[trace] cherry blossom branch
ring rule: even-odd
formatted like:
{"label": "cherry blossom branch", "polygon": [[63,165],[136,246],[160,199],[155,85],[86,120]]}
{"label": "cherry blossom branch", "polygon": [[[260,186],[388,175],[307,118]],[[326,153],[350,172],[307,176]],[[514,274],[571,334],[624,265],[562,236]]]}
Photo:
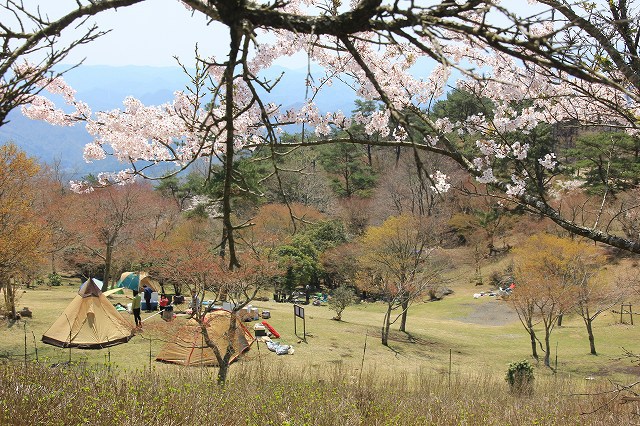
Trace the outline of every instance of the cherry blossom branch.
{"label": "cherry blossom branch", "polygon": [[[60,63],[77,45],[89,43],[109,31],[99,31],[95,25],[88,27],[82,35],[64,47],[58,47],[58,40],[61,33],[70,26],[81,27],[87,18],[104,11],[137,3],[143,0],[107,0],[85,4],[77,2],[77,8],[53,22],[42,15],[38,9],[32,13],[21,1],[5,0],[0,5],[0,9],[9,13],[9,17],[0,25],[0,36],[2,40],[0,58],[0,125],[4,124],[7,116],[11,110],[30,101],[32,94],[42,90],[42,84],[55,65]],[[44,57],[36,66],[25,62],[31,55],[44,53]]]}

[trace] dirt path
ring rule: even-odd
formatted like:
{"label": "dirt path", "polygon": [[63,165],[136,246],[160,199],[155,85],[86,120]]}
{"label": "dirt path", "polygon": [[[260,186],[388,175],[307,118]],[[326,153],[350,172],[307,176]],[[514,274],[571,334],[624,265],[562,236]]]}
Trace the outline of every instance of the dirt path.
{"label": "dirt path", "polygon": [[467,323],[492,326],[500,326],[518,321],[518,317],[516,312],[508,302],[501,300],[492,299],[484,302],[479,300],[465,304],[463,306],[472,306],[473,308],[471,312],[466,316],[455,318],[458,320]]}

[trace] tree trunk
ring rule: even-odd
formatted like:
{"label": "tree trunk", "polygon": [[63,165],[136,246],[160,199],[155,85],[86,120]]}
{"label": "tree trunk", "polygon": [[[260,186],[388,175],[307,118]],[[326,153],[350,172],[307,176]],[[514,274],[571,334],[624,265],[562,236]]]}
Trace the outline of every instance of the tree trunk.
{"label": "tree trunk", "polygon": [[16,309],[15,290],[14,283],[10,283],[8,287],[10,289],[9,298],[9,305],[13,320],[14,319],[16,319],[16,314],[17,316]]}
{"label": "tree trunk", "polygon": [[217,379],[218,384],[222,386],[226,384],[227,379],[231,360],[235,352],[235,350],[233,346],[235,333],[237,326],[237,321],[236,312],[232,311],[230,318],[229,328],[227,336],[228,336],[228,340],[226,350],[224,356],[219,362],[219,369]]}
{"label": "tree trunk", "polygon": [[234,117],[236,113],[234,110],[235,102],[235,90],[233,78],[238,54],[240,47],[240,31],[236,24],[230,27],[230,35],[231,39],[228,60],[223,76],[225,85],[226,102],[225,106],[226,118],[225,150],[224,163],[224,175],[222,205],[222,219],[224,231],[226,231],[225,239],[228,249],[228,268],[231,270],[240,266],[236,251],[234,235],[234,227],[232,223],[232,207],[231,203],[233,178],[233,167],[235,152],[235,136]]}
{"label": "tree trunk", "polygon": [[563,314],[560,314],[558,317],[557,324],[558,326],[562,326],[563,316]]}
{"label": "tree trunk", "polygon": [[113,246],[109,243],[106,248],[105,261],[105,267],[103,275],[103,283],[101,291],[107,291],[109,283],[111,266]]}
{"label": "tree trunk", "polygon": [[391,306],[388,306],[383,322],[382,333],[382,343],[384,346],[388,346],[388,337],[390,329],[390,324]]}
{"label": "tree trunk", "polygon": [[343,176],[345,180],[345,190],[346,198],[350,199],[352,194],[351,195],[350,174],[348,168],[348,166],[345,166],[345,170],[344,171]]}
{"label": "tree trunk", "polygon": [[550,368],[550,332],[547,328],[547,330],[545,330],[545,347],[544,364],[545,366]]}
{"label": "tree trunk", "polygon": [[592,326],[592,319],[587,317],[586,319],[585,317],[585,322],[588,334],[589,343],[590,345],[590,353],[593,355],[597,355],[596,349],[595,346],[595,341]]}
{"label": "tree trunk", "polygon": [[11,316],[11,320],[16,318],[15,297],[14,298],[15,290],[13,280],[9,279],[4,286],[5,305]]}
{"label": "tree trunk", "polygon": [[218,385],[223,386],[226,384],[229,368],[229,364],[227,363],[221,363],[219,367],[218,375],[217,377],[217,381]]}
{"label": "tree trunk", "polygon": [[[216,344],[210,337],[208,333],[206,324],[203,321],[205,317],[197,317],[196,319],[199,323],[202,336],[207,347],[211,348],[217,360],[219,368],[216,383],[221,386],[225,386],[229,370],[230,362],[234,350],[233,347],[233,340],[229,338],[225,354],[223,357],[218,347]],[[235,314],[232,312],[230,321],[235,321]],[[233,331],[229,329],[229,336],[235,333],[235,325]]]}
{"label": "tree trunk", "polygon": [[399,330],[403,332],[406,332],[406,326],[407,314],[409,305],[409,301],[405,300],[402,304],[402,308],[403,310],[401,318],[400,328]]}
{"label": "tree trunk", "polygon": [[532,326],[529,326],[529,331],[531,343],[532,354],[533,358],[537,361],[539,360],[539,357],[537,353],[536,341],[536,337],[535,332]]}

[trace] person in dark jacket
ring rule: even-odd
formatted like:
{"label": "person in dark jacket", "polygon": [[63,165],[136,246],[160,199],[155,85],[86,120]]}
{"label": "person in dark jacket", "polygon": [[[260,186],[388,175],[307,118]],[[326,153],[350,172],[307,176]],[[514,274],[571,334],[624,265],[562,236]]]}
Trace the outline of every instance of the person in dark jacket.
{"label": "person in dark jacket", "polygon": [[144,298],[146,303],[146,312],[150,312],[152,311],[151,306],[151,296],[153,292],[153,290],[149,287],[147,285],[143,285]]}

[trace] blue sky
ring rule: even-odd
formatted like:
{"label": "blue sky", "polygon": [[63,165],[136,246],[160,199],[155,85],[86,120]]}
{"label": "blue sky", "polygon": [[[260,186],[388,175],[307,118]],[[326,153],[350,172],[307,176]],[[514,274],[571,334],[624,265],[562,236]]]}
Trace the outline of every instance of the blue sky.
{"label": "blue sky", "polygon": [[[87,45],[76,47],[64,63],[77,63],[84,59],[85,65],[101,65],[122,66],[129,65],[152,66],[176,66],[178,62],[172,57],[177,56],[188,65],[192,65],[196,42],[201,56],[223,55],[227,52],[228,39],[225,26],[215,23],[209,24],[200,12],[193,15],[178,0],[152,0],[114,11],[109,11],[90,18],[88,22],[98,24],[102,30],[113,29],[110,33]],[[35,9],[36,5],[51,18],[58,18],[75,6],[75,0],[24,0]],[[304,61],[298,58],[278,62],[282,65],[295,68],[297,64],[304,65]],[[68,40],[79,33],[67,30],[62,40]]]}
{"label": "blue sky", "polygon": [[[207,21],[199,12],[193,15],[177,0],[149,0],[141,3],[114,11],[105,12],[89,19],[90,23],[97,23],[102,30],[113,29],[110,33],[87,45],[77,47],[65,62],[75,64],[84,59],[86,65],[103,65],[120,66],[129,65],[152,66],[173,66],[178,65],[173,56],[177,56],[188,65],[192,65],[196,42],[201,56],[222,55],[226,53],[228,41],[225,27],[216,23],[207,25]],[[57,18],[75,7],[76,0],[23,0],[32,11],[37,7],[51,18]],[[524,0],[509,0],[509,7],[524,14],[533,13],[537,8]],[[300,55],[296,58],[279,60],[278,64],[291,68],[296,68],[305,64],[304,57]],[[78,34],[68,30],[63,33],[63,39],[68,40]]]}
{"label": "blue sky", "polygon": [[[103,65],[122,66],[126,65],[171,66],[178,65],[173,57],[175,54],[188,63],[194,55],[195,44],[198,43],[201,55],[221,54],[225,53],[227,41],[224,28],[217,24],[208,25],[206,20],[199,14],[194,15],[176,0],[152,0],[114,11],[104,12],[88,19],[88,23],[97,23],[102,30],[111,29],[111,32],[87,45],[77,46],[64,63],[76,63],[83,59],[86,65]],[[75,7],[75,0],[49,0],[45,1],[27,0],[24,2],[33,10],[38,7],[52,19],[56,19]],[[62,40],[69,40],[79,33],[67,29],[63,34]]]}

